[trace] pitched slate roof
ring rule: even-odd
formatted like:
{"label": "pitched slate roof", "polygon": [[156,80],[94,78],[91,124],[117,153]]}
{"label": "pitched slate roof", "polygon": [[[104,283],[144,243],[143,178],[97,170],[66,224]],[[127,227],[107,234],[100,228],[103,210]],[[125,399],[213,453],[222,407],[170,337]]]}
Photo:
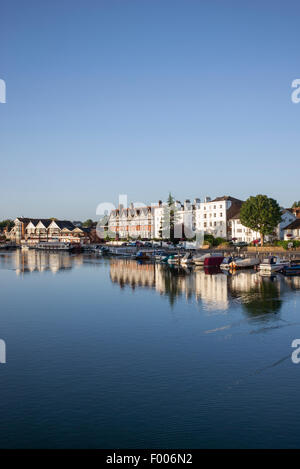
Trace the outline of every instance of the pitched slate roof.
{"label": "pitched slate roof", "polygon": [[300,219],[297,219],[295,220],[283,229],[285,230],[289,230],[300,229]]}
{"label": "pitched slate roof", "polygon": [[18,221],[19,220],[26,225],[27,225],[31,222],[36,226],[40,221],[47,228],[52,222],[53,221],[58,225],[60,229],[66,228],[70,230],[72,230],[77,227],[70,221],[68,220],[62,220],[44,219],[26,218],[22,217],[18,217]]}
{"label": "pitched slate roof", "polygon": [[51,224],[52,220],[53,219],[41,219],[39,220],[47,229],[50,224]]}
{"label": "pitched slate roof", "polygon": [[60,229],[64,229],[65,228],[69,230],[72,230],[76,228],[76,227],[71,221],[67,220],[54,220],[54,221]]}
{"label": "pitched slate roof", "polygon": [[211,202],[216,202],[226,200],[226,201],[228,200],[234,202],[236,202],[242,204],[243,202],[242,200],[229,196],[220,196],[222,197],[218,197],[210,201]]}
{"label": "pitched slate roof", "polygon": [[52,219],[39,219],[33,218],[17,217],[17,219],[26,225],[30,223],[30,222],[35,226],[40,222],[42,222],[46,228],[49,226],[52,221]]}

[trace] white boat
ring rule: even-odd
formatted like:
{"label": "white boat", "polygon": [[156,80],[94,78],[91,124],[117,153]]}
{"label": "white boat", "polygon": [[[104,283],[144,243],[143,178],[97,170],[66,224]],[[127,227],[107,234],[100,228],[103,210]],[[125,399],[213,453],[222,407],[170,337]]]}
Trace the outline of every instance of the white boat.
{"label": "white boat", "polygon": [[70,243],[58,242],[41,242],[36,245],[35,248],[41,250],[46,250],[65,251],[69,251],[73,249],[73,247]]}
{"label": "white boat", "polygon": [[261,274],[268,274],[281,271],[284,267],[289,265],[289,261],[284,259],[282,259],[277,256],[268,256],[270,257],[264,259],[259,268]]}
{"label": "white boat", "polygon": [[180,263],[183,265],[187,265],[194,264],[194,262],[193,257],[191,253],[186,253],[183,257],[182,259],[181,257]]}
{"label": "white boat", "polygon": [[29,246],[25,245],[22,245],[21,247],[22,251],[26,251],[29,250]]}
{"label": "white boat", "polygon": [[233,259],[233,260],[230,265],[230,268],[234,269],[238,269],[253,268],[259,265],[260,264],[260,260],[258,258],[254,257],[247,257],[243,258],[239,258]]}

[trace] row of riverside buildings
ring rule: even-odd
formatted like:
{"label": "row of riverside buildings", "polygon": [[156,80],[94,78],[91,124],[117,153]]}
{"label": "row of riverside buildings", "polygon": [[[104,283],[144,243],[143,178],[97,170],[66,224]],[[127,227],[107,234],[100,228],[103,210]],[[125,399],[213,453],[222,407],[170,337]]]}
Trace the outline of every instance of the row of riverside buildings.
{"label": "row of riverside buildings", "polygon": [[[188,198],[183,204],[179,201],[174,202],[176,213],[176,224],[182,227],[182,233],[191,233],[191,239],[196,231],[202,231],[206,234],[210,234],[216,237],[220,237],[229,241],[234,240],[242,242],[250,243],[259,239],[260,234],[242,225],[240,218],[240,211],[243,201],[230,196],[223,196],[212,199],[207,196],[203,202],[197,197],[192,203]],[[137,207],[132,204],[127,208],[120,205],[117,209],[111,211],[108,222],[108,233],[112,234],[118,239],[128,239],[132,238],[151,239],[161,239],[162,230],[162,225],[166,204],[159,200],[158,203],[147,206],[141,206]],[[286,209],[282,208],[282,219],[272,235],[265,239],[295,239],[300,236],[300,218],[293,209]]]}
{"label": "row of riverside buildings", "polygon": [[23,242],[34,245],[40,242],[46,242],[51,241],[71,243],[84,244],[90,242],[89,229],[83,227],[78,223],[67,220],[45,219],[40,219],[19,217],[14,220],[14,227],[8,232],[6,232],[6,238],[12,242],[19,244]]}
{"label": "row of riverside buildings", "polygon": [[[174,202],[176,214],[176,224],[182,234],[181,238],[192,238],[197,230],[213,236],[235,241],[250,243],[259,239],[260,234],[242,225],[240,218],[240,211],[243,201],[230,196],[223,196],[212,199],[208,196],[202,201],[197,197],[192,203],[188,198],[183,204],[178,200]],[[98,241],[95,226],[88,228],[83,227],[80,222],[72,222],[68,220],[42,219],[18,217],[14,221],[14,227],[5,233],[6,239],[19,244],[23,242],[30,244],[46,241],[54,241],[85,244]],[[128,207],[120,206],[110,213],[107,224],[103,227],[109,236],[122,240],[132,239],[161,239],[163,222],[168,204],[158,200],[158,203],[147,206],[136,206],[132,204]],[[272,234],[265,240],[278,239],[300,239],[300,212],[293,208],[286,209],[282,208],[282,216],[281,221]]]}

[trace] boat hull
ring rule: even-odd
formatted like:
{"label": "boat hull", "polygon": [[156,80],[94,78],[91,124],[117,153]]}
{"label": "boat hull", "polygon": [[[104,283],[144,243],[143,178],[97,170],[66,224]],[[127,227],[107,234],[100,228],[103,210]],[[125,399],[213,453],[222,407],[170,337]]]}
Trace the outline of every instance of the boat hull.
{"label": "boat hull", "polygon": [[259,265],[260,262],[259,259],[254,259],[249,258],[247,259],[243,259],[235,261],[234,261],[230,264],[230,268],[235,269],[242,269],[253,268]]}
{"label": "boat hull", "polygon": [[283,270],[286,265],[282,264],[282,265],[277,264],[279,265],[264,266],[260,266],[260,272],[263,273],[267,274],[268,273],[281,272],[279,271]]}
{"label": "boat hull", "polygon": [[216,266],[220,266],[224,258],[225,257],[219,256],[221,257],[213,256],[211,257],[209,257],[205,258],[203,266],[204,265],[206,267]]}

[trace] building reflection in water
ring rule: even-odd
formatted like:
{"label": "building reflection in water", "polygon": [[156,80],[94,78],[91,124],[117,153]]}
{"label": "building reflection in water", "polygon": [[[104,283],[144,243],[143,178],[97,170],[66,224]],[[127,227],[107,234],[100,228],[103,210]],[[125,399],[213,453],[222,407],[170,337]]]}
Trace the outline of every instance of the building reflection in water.
{"label": "building reflection in water", "polygon": [[288,278],[281,275],[277,275],[270,277],[262,277],[257,271],[238,271],[234,274],[224,273],[219,270],[213,270],[200,268],[188,269],[161,264],[138,263],[134,260],[113,259],[110,263],[110,277],[112,282],[119,284],[123,289],[126,285],[134,289],[138,287],[153,288],[162,295],[168,295],[171,305],[180,297],[184,297],[188,300],[194,300],[201,303],[208,312],[215,313],[226,312],[229,308],[229,303],[234,304],[234,302],[241,303],[246,314],[252,317],[258,317],[279,312],[282,304],[282,296],[292,289],[300,289],[300,277]]}
{"label": "building reflection in water", "polygon": [[79,265],[83,262],[82,256],[73,257],[67,252],[54,252],[40,251],[33,249],[26,251],[19,250],[21,249],[14,251],[12,260],[10,256],[10,258],[15,268],[17,275],[28,273],[49,271],[54,274],[58,272],[58,271],[72,269],[74,264]]}
{"label": "building reflection in water", "polygon": [[185,298],[187,302],[194,301],[201,304],[209,314],[217,314],[224,313],[236,304],[241,304],[247,317],[256,318],[263,320],[275,315],[280,311],[282,304],[282,299],[285,294],[294,290],[300,289],[300,277],[285,277],[279,274],[271,277],[262,277],[257,271],[238,271],[234,274],[224,273],[219,270],[214,270],[199,268],[184,268],[162,264],[143,263],[130,259],[99,259],[84,254],[72,255],[66,252],[52,252],[33,250],[24,251],[18,249],[12,253],[1,253],[0,260],[2,266],[14,266],[17,275],[28,273],[49,271],[55,274],[60,271],[65,271],[90,262],[95,266],[108,265],[111,281],[119,285],[122,289],[127,286],[132,289],[145,288],[156,290],[159,294],[168,297],[171,306],[180,298]]}
{"label": "building reflection in water", "polygon": [[110,264],[110,275],[112,282],[119,284],[122,289],[126,284],[133,289],[137,287],[144,287],[153,288],[162,295],[167,295],[171,304],[175,302],[178,297],[182,296],[189,300],[195,299],[204,303],[207,309],[214,310],[226,310],[228,307],[228,278],[219,271],[208,272],[202,269],[194,270],[173,267],[163,264],[138,263],[134,260],[113,259]]}

